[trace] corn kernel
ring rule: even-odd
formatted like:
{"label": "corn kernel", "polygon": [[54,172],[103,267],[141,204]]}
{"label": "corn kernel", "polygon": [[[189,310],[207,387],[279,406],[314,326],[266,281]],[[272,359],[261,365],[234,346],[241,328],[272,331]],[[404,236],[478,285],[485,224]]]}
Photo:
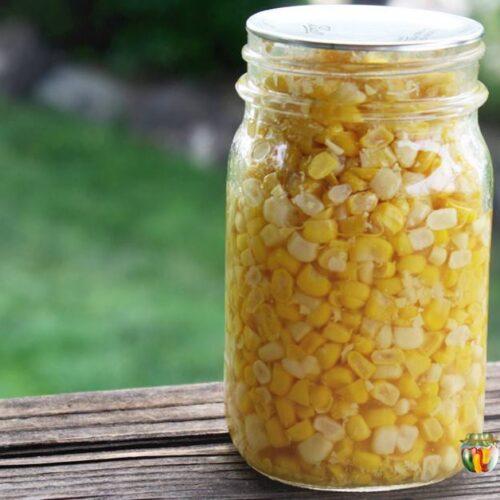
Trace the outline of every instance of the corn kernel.
{"label": "corn kernel", "polygon": [[412,399],[416,399],[420,397],[422,393],[418,385],[412,376],[408,373],[404,373],[398,383],[399,390],[402,397]]}
{"label": "corn kernel", "polygon": [[396,445],[399,452],[402,453],[407,453],[412,450],[419,434],[419,431],[417,427],[412,425],[399,425],[399,431]]}
{"label": "corn kernel", "polygon": [[331,136],[331,141],[333,142],[342,149],[347,157],[353,157],[357,155],[359,151],[359,147],[355,133],[350,131],[341,131]]}
{"label": "corn kernel", "polygon": [[271,446],[275,448],[281,448],[285,447],[289,445],[289,441],[284,430],[283,429],[278,418],[277,417],[273,417],[265,423],[265,427],[267,435],[268,440]]}
{"label": "corn kernel", "polygon": [[316,353],[317,358],[320,365],[323,370],[327,370],[333,367],[337,362],[339,360],[342,348],[340,344],[329,342],[318,349]]}
{"label": "corn kernel", "polygon": [[303,237],[307,240],[311,242],[318,243],[326,243],[336,238],[337,232],[337,222],[331,219],[321,220],[317,220],[311,219],[304,223],[303,233]]}
{"label": "corn kernel", "polygon": [[277,361],[283,357],[285,353],[283,346],[280,342],[274,341],[267,343],[259,348],[258,354],[262,361],[267,362]]}
{"label": "corn kernel", "polygon": [[366,410],[364,417],[367,424],[371,429],[383,426],[389,426],[393,425],[396,421],[396,415],[393,409],[387,408],[375,408]]}
{"label": "corn kernel", "polygon": [[310,177],[316,180],[322,179],[327,176],[331,173],[338,173],[342,166],[339,158],[335,155],[325,151],[318,154],[313,158],[308,167],[308,172]]}
{"label": "corn kernel", "polygon": [[287,249],[290,255],[297,260],[301,262],[310,262],[316,259],[318,250],[318,244],[308,241],[303,238],[298,233],[294,232],[288,240],[287,245]]}
{"label": "corn kernel", "polygon": [[345,437],[345,431],[342,425],[337,422],[329,417],[325,415],[318,415],[314,420],[313,425],[316,430],[321,433],[331,441],[335,442],[339,441]]}
{"label": "corn kernel", "polygon": [[393,329],[394,341],[395,345],[402,349],[415,349],[419,347],[423,344],[424,340],[424,336],[422,328],[411,326],[413,327],[396,327]]}
{"label": "corn kernel", "polygon": [[330,291],[331,285],[329,279],[324,276],[315,269],[312,265],[308,264],[300,272],[297,277],[297,285],[303,292],[314,297],[321,297],[325,295]]}
{"label": "corn kernel", "polygon": [[352,187],[348,184],[341,184],[332,187],[328,192],[328,197],[335,207],[345,202],[349,196],[352,192]]}
{"label": "corn kernel", "polygon": [[322,332],[323,336],[330,340],[334,342],[343,343],[348,342],[351,338],[352,333],[350,329],[346,328],[343,324],[331,322],[324,328]]}
{"label": "corn kernel", "polygon": [[373,387],[370,392],[371,396],[382,403],[388,406],[394,406],[399,398],[400,392],[398,388],[394,385],[388,382],[380,381],[375,381]]}
{"label": "corn kernel", "polygon": [[339,231],[342,235],[351,236],[362,234],[364,232],[366,223],[363,215],[353,215],[339,221]]}
{"label": "corn kernel", "polygon": [[450,304],[448,300],[441,300],[433,299],[426,307],[422,315],[423,320],[425,325],[428,329],[433,331],[440,330],[444,327],[448,319],[450,308]]}
{"label": "corn kernel", "polygon": [[338,284],[339,290],[341,294],[339,298],[341,304],[345,307],[353,310],[361,308],[367,300],[370,294],[370,287],[364,283],[354,281],[350,282],[339,282]]}
{"label": "corn kernel", "polygon": [[394,452],[398,438],[398,428],[394,425],[385,425],[376,428],[373,433],[372,442],[372,451],[378,455],[388,455],[394,453]]}
{"label": "corn kernel", "polygon": [[293,380],[290,374],[286,372],[284,368],[278,363],[274,363],[273,368],[271,382],[269,386],[269,390],[274,394],[278,396],[284,396],[290,390]]}
{"label": "corn kernel", "polygon": [[327,323],[331,316],[331,307],[327,302],[322,302],[319,306],[308,314],[307,318],[307,322],[317,329],[323,326]]}
{"label": "corn kernel", "polygon": [[382,464],[382,460],[380,456],[374,453],[369,452],[361,450],[355,450],[352,455],[352,461],[353,465],[362,469],[371,470],[375,471],[379,470]]}
{"label": "corn kernel", "polygon": [[313,435],[314,435],[314,429],[310,421],[306,419],[299,422],[294,425],[286,430],[286,434],[289,440],[293,442],[300,442],[305,440]]}
{"label": "corn kernel", "polygon": [[337,394],[345,400],[350,401],[357,404],[363,404],[367,402],[369,398],[369,395],[367,390],[365,380],[359,379],[354,382],[343,387],[337,391]]}
{"label": "corn kernel", "polygon": [[297,449],[302,459],[305,462],[312,465],[318,464],[327,458],[331,452],[333,447],[332,442],[319,433],[316,433],[300,443],[297,447]]}
{"label": "corn kernel", "polygon": [[311,405],[317,413],[325,413],[330,409],[333,402],[332,395],[330,391],[327,387],[320,385],[313,385],[310,389],[310,395]]}
{"label": "corn kernel", "polygon": [[293,293],[293,289],[294,283],[292,277],[287,270],[283,269],[276,269],[272,275],[270,289],[271,293],[276,300],[280,302],[289,302],[292,297]]}
{"label": "corn kernel", "polygon": [[397,264],[397,268],[399,272],[407,272],[414,275],[422,273],[425,268],[426,264],[426,258],[422,255],[407,255],[402,257]]}
{"label": "corn kernel", "polygon": [[371,379],[377,380],[382,379],[390,380],[388,379],[399,379],[403,373],[403,369],[401,365],[379,365],[376,369]]}
{"label": "corn kernel", "polygon": [[389,261],[393,254],[393,249],[390,243],[382,238],[362,236],[357,238],[352,249],[352,257],[355,261],[362,262],[373,261],[378,264],[383,264]]}
{"label": "corn kernel", "polygon": [[355,215],[362,214],[365,212],[370,212],[374,210],[377,205],[378,201],[377,196],[370,192],[358,192],[350,196],[347,201],[347,207],[350,214]]}
{"label": "corn kernel", "polygon": [[388,168],[381,168],[370,183],[370,187],[381,200],[388,200],[394,197],[399,190],[402,182],[400,174]]}
{"label": "corn kernel", "polygon": [[299,380],[293,385],[287,395],[287,398],[294,402],[304,406],[309,406],[310,402],[309,393],[309,381],[305,380]]}
{"label": "corn kernel", "polygon": [[437,419],[433,417],[425,418],[421,423],[421,431],[423,436],[427,441],[434,442],[438,441],[442,437],[444,432],[441,425]]}
{"label": "corn kernel", "polygon": [[372,361],[377,365],[394,365],[399,364],[403,362],[405,358],[404,353],[400,349],[396,348],[388,348],[374,351],[371,356]]}
{"label": "corn kernel", "polygon": [[363,441],[369,438],[372,432],[361,415],[354,415],[348,419],[346,426],[346,433],[353,441],[358,442]]}
{"label": "corn kernel", "polygon": [[429,255],[429,262],[434,265],[439,267],[443,265],[446,261],[447,257],[447,251],[445,248],[438,246],[434,246],[431,251]]}
{"label": "corn kernel", "polygon": [[351,370],[345,367],[337,366],[339,367],[334,367],[327,371],[323,374],[321,379],[324,384],[333,389],[337,389],[353,382],[354,380],[354,376]]}

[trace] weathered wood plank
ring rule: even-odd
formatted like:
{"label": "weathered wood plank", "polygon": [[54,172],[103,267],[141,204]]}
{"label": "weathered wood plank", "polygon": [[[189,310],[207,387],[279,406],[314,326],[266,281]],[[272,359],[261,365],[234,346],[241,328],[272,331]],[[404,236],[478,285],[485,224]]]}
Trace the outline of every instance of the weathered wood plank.
{"label": "weathered wood plank", "polygon": [[[230,443],[223,417],[222,383],[182,386],[25,398],[0,402],[0,498],[84,498],[88,497],[147,498],[316,498],[325,494],[292,488],[269,480],[249,469]],[[478,477],[464,472],[445,482],[416,490],[407,490],[370,494],[369,498],[382,499],[438,498],[499,498],[500,467],[490,475]],[[500,363],[489,364],[486,402],[487,414],[485,428],[490,431],[500,432]],[[368,498],[367,494],[334,494],[332,498]]]}

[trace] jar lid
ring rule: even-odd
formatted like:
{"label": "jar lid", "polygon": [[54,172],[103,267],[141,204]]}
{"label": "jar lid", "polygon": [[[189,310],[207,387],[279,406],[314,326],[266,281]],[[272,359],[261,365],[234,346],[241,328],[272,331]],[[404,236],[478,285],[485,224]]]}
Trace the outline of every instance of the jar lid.
{"label": "jar lid", "polygon": [[247,19],[246,27],[249,32],[269,40],[293,44],[342,50],[370,50],[405,51],[445,49],[475,42],[483,36],[484,28],[480,23],[465,17],[433,11],[382,6],[352,5],[307,5],[273,9],[260,12]]}

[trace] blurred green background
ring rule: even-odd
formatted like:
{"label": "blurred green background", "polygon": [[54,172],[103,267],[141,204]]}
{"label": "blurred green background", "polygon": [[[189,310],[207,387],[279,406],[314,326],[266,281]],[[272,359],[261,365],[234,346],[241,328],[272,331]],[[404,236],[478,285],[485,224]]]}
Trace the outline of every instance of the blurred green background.
{"label": "blurred green background", "polygon": [[[0,397],[169,384],[222,379],[223,334],[224,163],[202,165],[187,153],[161,149],[117,121],[97,123],[35,103],[27,93],[13,93],[0,99],[0,325]],[[16,19],[33,25],[46,47],[77,63],[95,65],[120,78],[136,82],[183,80],[231,83],[245,70],[239,53],[245,40],[244,20],[256,11],[291,2],[264,1],[108,0],[13,0],[0,3],[0,21]],[[492,149],[497,149],[497,117],[500,110],[500,60],[488,54],[483,75],[492,95],[482,114]],[[500,5],[484,1],[469,5],[471,14],[485,22],[491,53],[495,54],[500,43]],[[492,258],[491,311],[500,309],[500,259]],[[499,318],[491,314],[489,359],[500,359]],[[494,237],[495,248],[500,247],[500,238]]]}

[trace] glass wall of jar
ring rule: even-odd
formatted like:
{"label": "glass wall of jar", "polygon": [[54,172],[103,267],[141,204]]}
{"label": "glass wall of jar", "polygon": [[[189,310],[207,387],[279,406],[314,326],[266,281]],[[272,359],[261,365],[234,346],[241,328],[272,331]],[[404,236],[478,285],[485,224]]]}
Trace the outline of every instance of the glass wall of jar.
{"label": "glass wall of jar", "polygon": [[484,50],[479,39],[457,46],[426,50],[352,50],[270,40],[251,32],[244,53],[249,68],[236,87],[246,103],[245,119],[236,135],[230,157],[227,193],[226,341],[225,366],[226,409],[230,433],[237,448],[251,466],[272,478],[301,486],[329,489],[375,489],[419,485],[445,479],[461,469],[460,442],[469,433],[481,432],[483,426],[492,184],[491,163],[477,123],[477,109],[486,99],[486,89],[477,81],[478,61]]}

